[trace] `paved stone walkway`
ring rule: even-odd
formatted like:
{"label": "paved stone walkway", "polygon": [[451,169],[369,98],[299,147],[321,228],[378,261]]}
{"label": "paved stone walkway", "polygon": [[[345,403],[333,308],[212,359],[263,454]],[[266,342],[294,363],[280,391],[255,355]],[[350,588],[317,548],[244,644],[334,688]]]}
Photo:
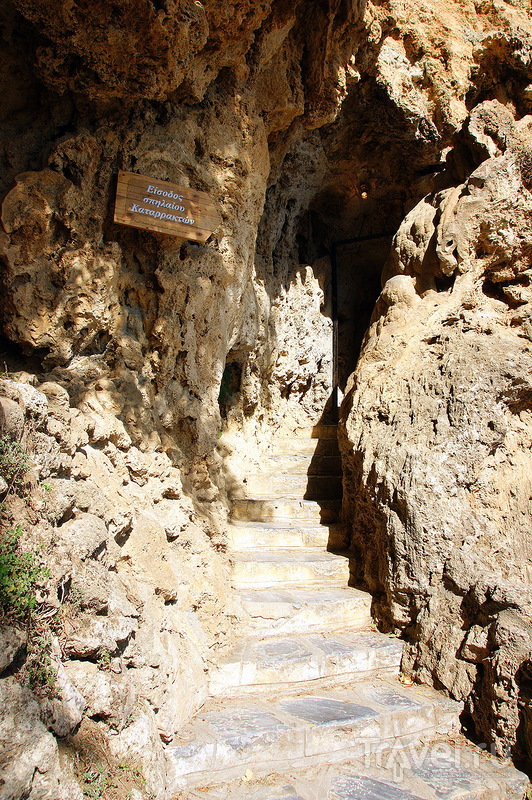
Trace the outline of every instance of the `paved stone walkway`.
{"label": "paved stone walkway", "polygon": [[234,581],[246,613],[241,640],[221,658],[211,680],[211,698],[168,749],[174,765],[174,787],[181,797],[215,800],[437,800],[522,800],[528,783],[525,775],[470,745],[459,733],[460,705],[429,688],[403,685],[399,680],[401,642],[372,630],[369,595],[349,587],[349,561],[340,554],[346,531],[337,521],[341,498],[340,462],[334,426],[319,426],[312,435],[286,438],[280,451],[271,458],[271,473],[251,477],[233,499],[233,522],[230,533],[234,564]]}

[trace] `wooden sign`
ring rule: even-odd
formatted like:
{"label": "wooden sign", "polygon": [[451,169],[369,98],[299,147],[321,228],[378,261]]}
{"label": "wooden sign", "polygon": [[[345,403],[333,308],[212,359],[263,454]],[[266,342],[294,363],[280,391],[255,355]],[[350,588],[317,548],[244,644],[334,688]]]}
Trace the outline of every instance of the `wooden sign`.
{"label": "wooden sign", "polygon": [[220,216],[206,193],[135,173],[119,171],[115,206],[114,221],[121,224],[201,242],[205,242],[221,221]]}

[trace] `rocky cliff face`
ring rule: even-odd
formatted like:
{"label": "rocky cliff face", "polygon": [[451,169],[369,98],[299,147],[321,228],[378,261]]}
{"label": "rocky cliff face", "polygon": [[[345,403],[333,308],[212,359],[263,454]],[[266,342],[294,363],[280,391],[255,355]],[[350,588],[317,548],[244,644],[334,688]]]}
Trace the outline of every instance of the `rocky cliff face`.
{"label": "rocky cliff face", "polygon": [[[5,524],[23,524],[27,549],[41,541],[51,571],[39,605],[42,623],[58,618],[48,648],[58,672],[57,695],[34,702],[14,680],[25,654],[12,625],[2,632],[9,655],[0,685],[6,699],[6,731],[23,708],[34,722],[16,745],[20,757],[7,779],[11,797],[81,796],[70,770],[74,751],[99,741],[105,753],[141,764],[151,790],[165,796],[165,744],[206,696],[210,660],[238,623],[225,548],[226,490],[239,476],[235,448],[267,443],[272,430],[319,421],[331,394],[331,244],[342,239],[395,233],[383,288],[343,407],[346,519],[353,523],[354,579],[374,592],[376,615],[383,625],[404,630],[409,644],[406,669],[465,700],[477,735],[501,749],[526,750],[527,716],[530,638],[527,622],[530,400],[531,127],[530,17],[526,1],[481,3],[311,2],[80,2],[9,0],[0,9],[2,106],[0,124],[2,209],[0,236],[4,438],[21,439],[34,464],[31,503],[9,496]],[[111,221],[117,170],[134,171],[208,192],[223,221],[204,246],[116,225]],[[343,296],[365,298],[354,321],[347,310],[341,350],[345,378],[356,363],[356,344],[369,321],[390,236],[337,252]]]}
{"label": "rocky cliff face", "polygon": [[529,585],[531,556],[529,543],[531,446],[529,424],[531,350],[530,339],[532,224],[531,207],[532,121],[529,116],[517,122],[499,101],[487,101],[477,106],[468,118],[466,130],[471,148],[486,157],[462,184],[425,197],[401,223],[384,276],[385,282],[345,404],[344,454],[349,465],[345,480],[350,518],[354,521],[355,575],[375,593],[377,612],[385,624],[405,629],[408,645],[405,669],[450,691],[457,699],[465,699],[478,735],[502,752],[508,745],[527,750],[526,728],[516,738],[520,710],[529,714],[528,677],[531,638]]}

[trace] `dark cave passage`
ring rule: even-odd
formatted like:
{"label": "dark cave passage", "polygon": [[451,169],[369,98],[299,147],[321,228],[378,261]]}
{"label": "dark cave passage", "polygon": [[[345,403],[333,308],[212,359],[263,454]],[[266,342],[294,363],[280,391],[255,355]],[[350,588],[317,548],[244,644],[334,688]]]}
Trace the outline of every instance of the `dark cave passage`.
{"label": "dark cave passage", "polygon": [[[333,319],[334,359],[334,380],[340,392],[344,392],[348,379],[355,369],[364,337],[369,326],[374,307],[381,290],[381,275],[390,251],[392,239],[401,217],[402,210],[397,197],[388,202],[377,203],[374,198],[363,197],[358,190],[354,196],[340,198],[327,192],[319,194],[301,219],[297,236],[299,262],[312,264],[325,262],[328,273],[325,280],[327,300],[324,311]],[[363,190],[368,191],[368,187],[363,184]]]}
{"label": "dark cave passage", "polygon": [[381,289],[381,273],[389,252],[393,233],[384,232],[369,240],[359,236],[357,241],[344,241],[333,243],[331,250],[331,269],[336,271],[336,310],[338,343],[337,348],[337,370],[338,388],[343,392],[349,377],[355,369],[363,340],[369,325],[375,304]]}

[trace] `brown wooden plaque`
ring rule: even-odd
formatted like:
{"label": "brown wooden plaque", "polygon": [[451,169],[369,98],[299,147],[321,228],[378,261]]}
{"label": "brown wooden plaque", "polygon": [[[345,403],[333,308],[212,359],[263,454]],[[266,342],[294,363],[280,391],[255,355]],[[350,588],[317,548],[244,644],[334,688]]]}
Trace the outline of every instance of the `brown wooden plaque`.
{"label": "brown wooden plaque", "polygon": [[114,217],[115,222],[134,227],[202,242],[206,241],[210,235],[220,224],[221,219],[210,199],[206,193],[135,173],[119,171]]}

